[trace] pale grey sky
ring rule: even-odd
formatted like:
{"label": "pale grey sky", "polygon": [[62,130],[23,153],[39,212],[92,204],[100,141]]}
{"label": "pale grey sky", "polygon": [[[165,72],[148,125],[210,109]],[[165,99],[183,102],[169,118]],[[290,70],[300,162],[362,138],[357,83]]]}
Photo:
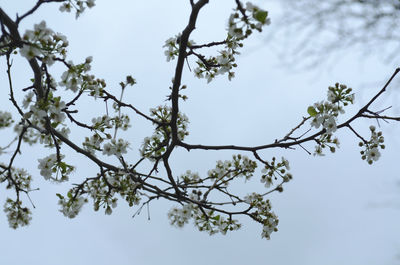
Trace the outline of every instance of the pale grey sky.
{"label": "pale grey sky", "polygon": [[[279,232],[273,233],[269,241],[260,238],[261,226],[244,219],[242,230],[225,235],[212,236],[199,232],[190,224],[181,230],[170,226],[166,214],[173,204],[158,200],[150,206],[150,222],[145,211],[135,219],[130,218],[137,209],[128,207],[122,201],[111,216],[105,216],[102,211],[94,212],[89,202],[75,219],[66,219],[58,210],[56,193],[65,191],[69,186],[44,183],[37,169],[37,159],[48,154],[44,149],[23,147],[24,154],[18,161],[36,175],[34,184],[41,190],[30,194],[36,206],[31,225],[14,231],[8,227],[5,214],[0,214],[0,264],[11,265],[39,264],[44,265],[90,264],[103,265],[206,264],[343,265],[391,265],[400,263],[396,257],[400,252],[400,230],[398,226],[400,218],[399,173],[400,123],[381,124],[387,147],[378,163],[371,166],[360,159],[358,141],[349,131],[338,131],[341,147],[336,153],[320,157],[310,156],[300,148],[294,151],[280,150],[269,150],[264,153],[266,157],[285,155],[290,161],[294,180],[286,185],[285,192],[270,196],[274,211],[280,217]],[[236,78],[229,82],[225,76],[207,85],[205,80],[195,79],[186,67],[183,83],[188,85],[187,93],[189,100],[180,106],[190,119],[188,143],[255,145],[269,143],[285,134],[301,120],[310,104],[325,99],[327,87],[339,81],[355,88],[356,104],[348,109],[348,115],[355,113],[360,106],[380,88],[395,69],[394,65],[385,65],[374,56],[363,61],[349,53],[330,69],[322,64],[317,69],[293,72],[282,64],[261,34],[253,37],[244,45],[243,56],[239,57]],[[72,14],[58,13],[57,4],[45,5],[34,15],[25,20],[21,27],[28,28],[44,19],[50,28],[67,36],[70,44],[69,57],[78,63],[91,54],[94,59],[92,72],[97,76],[105,78],[111,90],[118,91],[118,83],[129,73],[139,81],[125,99],[144,111],[163,103],[176,65],[166,62],[162,46],[165,40],[181,31],[188,19],[189,1],[126,1],[99,1],[77,21]],[[227,20],[234,0],[211,1],[200,14],[197,28],[192,37],[197,43],[224,39]],[[217,159],[230,159],[232,152],[187,152],[180,150],[172,163],[177,173],[190,169],[205,174]],[[133,143],[132,155],[137,156],[137,150],[144,136],[151,132],[151,127],[141,120],[134,119],[130,133],[126,135]],[[15,59],[14,76],[15,87],[22,87],[29,82],[30,70],[23,59]],[[12,15],[27,10],[35,1],[22,0],[16,1],[0,0],[0,6]],[[96,172],[76,154],[68,152],[77,167],[74,177],[76,181]],[[399,85],[388,88],[394,91],[383,96],[376,106],[377,110],[399,102],[391,99],[399,97]],[[0,66],[3,110],[11,108],[6,96],[7,84],[3,57]],[[105,110],[99,101],[99,108],[82,106],[82,117],[89,118]],[[279,11],[278,6],[255,0],[271,12],[272,19]],[[355,126],[368,136],[368,128],[374,121],[360,122]],[[241,187],[249,191],[262,184],[255,180]],[[2,206],[8,193],[2,184],[0,202]]]}

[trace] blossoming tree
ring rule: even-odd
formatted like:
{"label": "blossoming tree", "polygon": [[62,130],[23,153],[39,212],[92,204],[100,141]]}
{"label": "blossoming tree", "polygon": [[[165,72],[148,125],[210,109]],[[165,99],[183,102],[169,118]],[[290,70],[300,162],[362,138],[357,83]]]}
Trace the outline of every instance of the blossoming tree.
{"label": "blossoming tree", "polygon": [[[6,188],[15,191],[15,197],[7,198],[4,208],[11,228],[27,225],[31,219],[31,211],[23,202],[32,190],[31,183],[33,176],[15,162],[24,145],[41,145],[50,150],[52,155],[36,158],[41,176],[46,180],[58,183],[67,182],[76,162],[64,153],[69,148],[99,168],[93,175],[72,186],[67,194],[57,194],[61,211],[66,217],[73,218],[78,214],[85,203],[92,202],[95,210],[104,209],[106,214],[111,214],[119,199],[126,200],[130,206],[140,209],[156,199],[167,199],[174,205],[168,213],[171,224],[181,227],[190,221],[201,231],[224,234],[241,227],[237,217],[243,216],[261,224],[261,236],[269,239],[272,232],[277,231],[278,221],[267,196],[273,192],[282,192],[284,185],[292,179],[288,160],[284,158],[264,158],[259,151],[275,148],[291,149],[298,146],[310,154],[306,145],[312,144],[315,148],[314,155],[323,155],[326,150],[333,153],[339,145],[339,139],[334,135],[338,129],[349,129],[358,141],[362,159],[371,165],[379,159],[381,150],[385,148],[383,135],[374,126],[370,126],[370,135],[366,136],[357,131],[352,125],[355,120],[362,119],[393,120],[400,121],[400,117],[386,116],[373,108],[373,103],[382,96],[392,80],[400,70],[396,70],[384,86],[352,116],[346,120],[340,119],[346,107],[354,102],[355,96],[351,88],[338,83],[328,88],[326,100],[314,104],[305,109],[305,116],[284,136],[271,143],[255,146],[191,144],[185,141],[188,131],[189,118],[179,111],[180,102],[188,98],[182,93],[186,86],[181,84],[184,65],[193,59],[197,65],[193,72],[196,77],[204,79],[208,83],[222,75],[227,75],[229,80],[234,78],[235,60],[246,39],[255,32],[260,32],[271,23],[267,11],[248,2],[244,4],[239,0],[232,0],[235,8],[227,21],[227,32],[222,41],[198,44],[190,38],[202,9],[210,0],[190,0],[191,10],[189,20],[185,28],[175,36],[168,39],[164,44],[166,60],[177,64],[168,96],[168,104],[154,107],[148,111],[140,110],[122,97],[125,89],[136,84],[136,80],[129,75],[120,83],[121,95],[114,95],[106,87],[106,82],[91,73],[92,56],[79,63],[68,60],[68,42],[65,36],[52,30],[44,21],[34,25],[32,29],[20,33],[19,24],[45,4],[59,3],[61,12],[75,12],[77,18],[87,9],[95,6],[94,0],[39,0],[29,11],[13,19],[0,7],[1,36],[0,41],[0,54],[6,66],[10,100],[15,108],[12,112],[0,111],[0,128],[14,127],[15,137],[8,146],[0,147],[0,153],[11,153],[10,158],[0,164],[0,183],[6,183]],[[230,150],[235,153],[231,160],[219,161],[204,175],[188,170],[183,174],[176,171],[171,165],[171,154],[179,148],[186,150]],[[143,139],[142,144],[135,149],[127,140],[118,137],[118,131],[129,131],[131,115],[136,115],[154,125],[153,134]],[[105,116],[93,117],[91,124],[80,120],[74,105],[88,97],[95,99],[98,104],[111,104],[112,108]],[[27,60],[33,73],[31,86],[16,89],[13,82],[12,58],[19,55]],[[262,193],[238,193],[229,188],[239,179],[261,181],[266,188]],[[72,140],[69,134],[77,129],[87,131],[80,141]],[[54,76],[52,68],[56,63],[65,68],[62,76]],[[129,154],[135,151],[140,151],[140,159],[132,160]],[[212,55],[206,55],[209,48],[219,48],[218,52]],[[20,99],[14,92],[18,89],[24,93]],[[117,163],[110,163],[110,157],[116,158]]]}

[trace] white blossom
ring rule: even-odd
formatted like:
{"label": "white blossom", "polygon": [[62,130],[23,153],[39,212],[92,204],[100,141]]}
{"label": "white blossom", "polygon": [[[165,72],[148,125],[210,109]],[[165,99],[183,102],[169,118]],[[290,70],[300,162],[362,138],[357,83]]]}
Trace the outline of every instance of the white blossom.
{"label": "white blossom", "polygon": [[282,158],[282,162],[287,170],[290,170],[289,161],[283,157]]}
{"label": "white blossom", "polygon": [[11,113],[7,112],[0,111],[0,128],[4,128],[10,126],[12,122],[13,122]]}
{"label": "white blossom", "polygon": [[22,48],[20,48],[20,53],[21,55],[29,60],[37,56],[41,55],[41,50],[36,47],[35,45],[31,45],[23,44]]}
{"label": "white blossom", "polygon": [[61,207],[62,208],[58,211],[62,212],[65,217],[72,218],[76,217],[80,211],[82,207],[87,201],[87,199],[80,196],[76,198],[68,200],[68,201],[63,198],[62,199],[60,198],[58,203]]}
{"label": "white blossom", "polygon": [[113,155],[120,156],[123,154],[127,153],[127,149],[130,143],[122,139],[118,139],[118,141],[117,141],[114,139],[113,138],[110,142],[103,145],[103,154],[110,156]]}
{"label": "white blossom", "polygon": [[40,173],[44,178],[46,180],[48,180],[52,178],[53,171],[53,167],[55,166],[57,162],[57,158],[56,154],[52,154],[42,159],[38,159],[39,164],[38,167],[39,171],[40,169]]}

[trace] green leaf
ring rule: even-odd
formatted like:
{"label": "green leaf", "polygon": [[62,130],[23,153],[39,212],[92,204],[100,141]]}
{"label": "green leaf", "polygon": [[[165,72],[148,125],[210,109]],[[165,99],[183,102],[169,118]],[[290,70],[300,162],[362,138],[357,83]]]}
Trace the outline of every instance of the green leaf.
{"label": "green leaf", "polygon": [[307,110],[308,114],[312,117],[316,116],[318,113],[313,106],[309,106]]}
{"label": "green leaf", "polygon": [[217,221],[219,221],[220,217],[220,215],[217,215],[213,217],[211,218]]}
{"label": "green leaf", "polygon": [[260,11],[256,11],[253,15],[253,16],[255,19],[263,24],[264,24],[268,15],[268,12],[266,11],[258,10]]}
{"label": "green leaf", "polygon": [[66,169],[67,166],[65,162],[61,162],[60,161],[59,166],[62,170],[63,173],[64,171],[65,173]]}

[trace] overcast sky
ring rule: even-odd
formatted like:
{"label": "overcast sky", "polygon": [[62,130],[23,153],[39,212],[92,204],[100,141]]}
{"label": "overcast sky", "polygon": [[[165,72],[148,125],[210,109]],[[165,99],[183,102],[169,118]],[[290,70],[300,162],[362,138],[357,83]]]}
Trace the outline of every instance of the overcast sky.
{"label": "overcast sky", "polygon": [[[37,159],[48,155],[48,150],[24,147],[22,156],[16,161],[36,176],[34,184],[40,191],[30,193],[35,206],[31,225],[15,230],[9,229],[5,214],[0,214],[0,264],[11,265],[38,264],[44,265],[91,264],[102,265],[211,264],[338,265],[385,265],[400,264],[400,242],[400,175],[400,123],[381,124],[387,148],[382,152],[382,158],[371,166],[360,159],[358,141],[349,131],[338,131],[341,147],[336,153],[320,157],[309,156],[304,150],[269,150],[262,153],[266,158],[284,156],[289,159],[294,177],[282,193],[270,196],[273,208],[280,220],[278,233],[273,233],[270,240],[261,239],[261,226],[244,219],[242,230],[222,236],[198,232],[191,224],[180,230],[169,225],[166,212],[174,205],[160,200],[150,205],[150,222],[146,212],[132,219],[135,208],[130,208],[122,202],[110,217],[101,212],[94,212],[89,202],[76,219],[66,219],[58,210],[56,192],[66,192],[69,186],[44,183],[37,169]],[[288,39],[268,39],[262,34],[250,38],[238,59],[236,78],[229,82],[224,75],[208,85],[205,80],[197,80],[185,67],[183,83],[188,85],[187,93],[189,100],[181,105],[181,109],[190,119],[188,143],[255,145],[270,143],[283,136],[300,121],[308,106],[325,98],[328,86],[340,81],[355,89],[356,104],[350,107],[346,114],[351,115],[381,88],[394,71],[395,65],[383,64],[379,58],[373,56],[362,58],[350,51],[334,65],[318,65],[313,69],[295,71],[282,63],[275,48]],[[189,1],[130,1],[126,0],[106,1],[98,0],[95,6],[76,21],[73,14],[59,13],[57,4],[44,5],[39,11],[22,22],[21,32],[44,19],[50,28],[67,36],[70,44],[68,58],[81,63],[88,55],[93,56],[93,74],[105,79],[110,90],[118,94],[118,83],[130,73],[139,83],[125,95],[125,99],[143,111],[164,103],[175,67],[174,62],[167,63],[162,48],[165,40],[181,31],[188,21]],[[192,37],[197,43],[222,40],[225,35],[226,22],[234,4],[233,0],[212,0],[200,13],[197,28]],[[205,174],[215,161],[229,159],[232,152],[192,152],[188,154],[182,150],[177,152],[172,164],[176,172],[183,172],[189,169]],[[139,119],[133,119],[131,131],[125,136],[133,142],[132,154],[137,156],[140,143],[151,131],[151,127]],[[392,105],[391,114],[400,114],[400,87],[393,85],[375,106],[376,111]],[[13,74],[15,87],[22,88],[28,84],[32,73],[25,60],[15,58]],[[87,164],[79,155],[68,152],[77,169],[70,183],[74,183],[96,173],[95,168]],[[0,6],[13,17],[16,12],[22,13],[36,2],[31,0],[0,0]],[[4,57],[0,59],[1,110],[10,109]],[[81,118],[99,116],[105,112],[100,100],[97,106],[80,105]],[[274,19],[278,17],[279,7],[259,0],[260,5],[270,11],[273,24],[264,31],[275,30]],[[357,121],[356,128],[369,137],[368,127],[375,121]],[[242,188],[251,192],[253,187],[263,185],[254,179],[254,183],[243,183]],[[1,185],[0,200],[2,206],[9,192]],[[4,156],[0,160],[4,163],[8,157]],[[55,74],[61,68],[53,67]]]}

